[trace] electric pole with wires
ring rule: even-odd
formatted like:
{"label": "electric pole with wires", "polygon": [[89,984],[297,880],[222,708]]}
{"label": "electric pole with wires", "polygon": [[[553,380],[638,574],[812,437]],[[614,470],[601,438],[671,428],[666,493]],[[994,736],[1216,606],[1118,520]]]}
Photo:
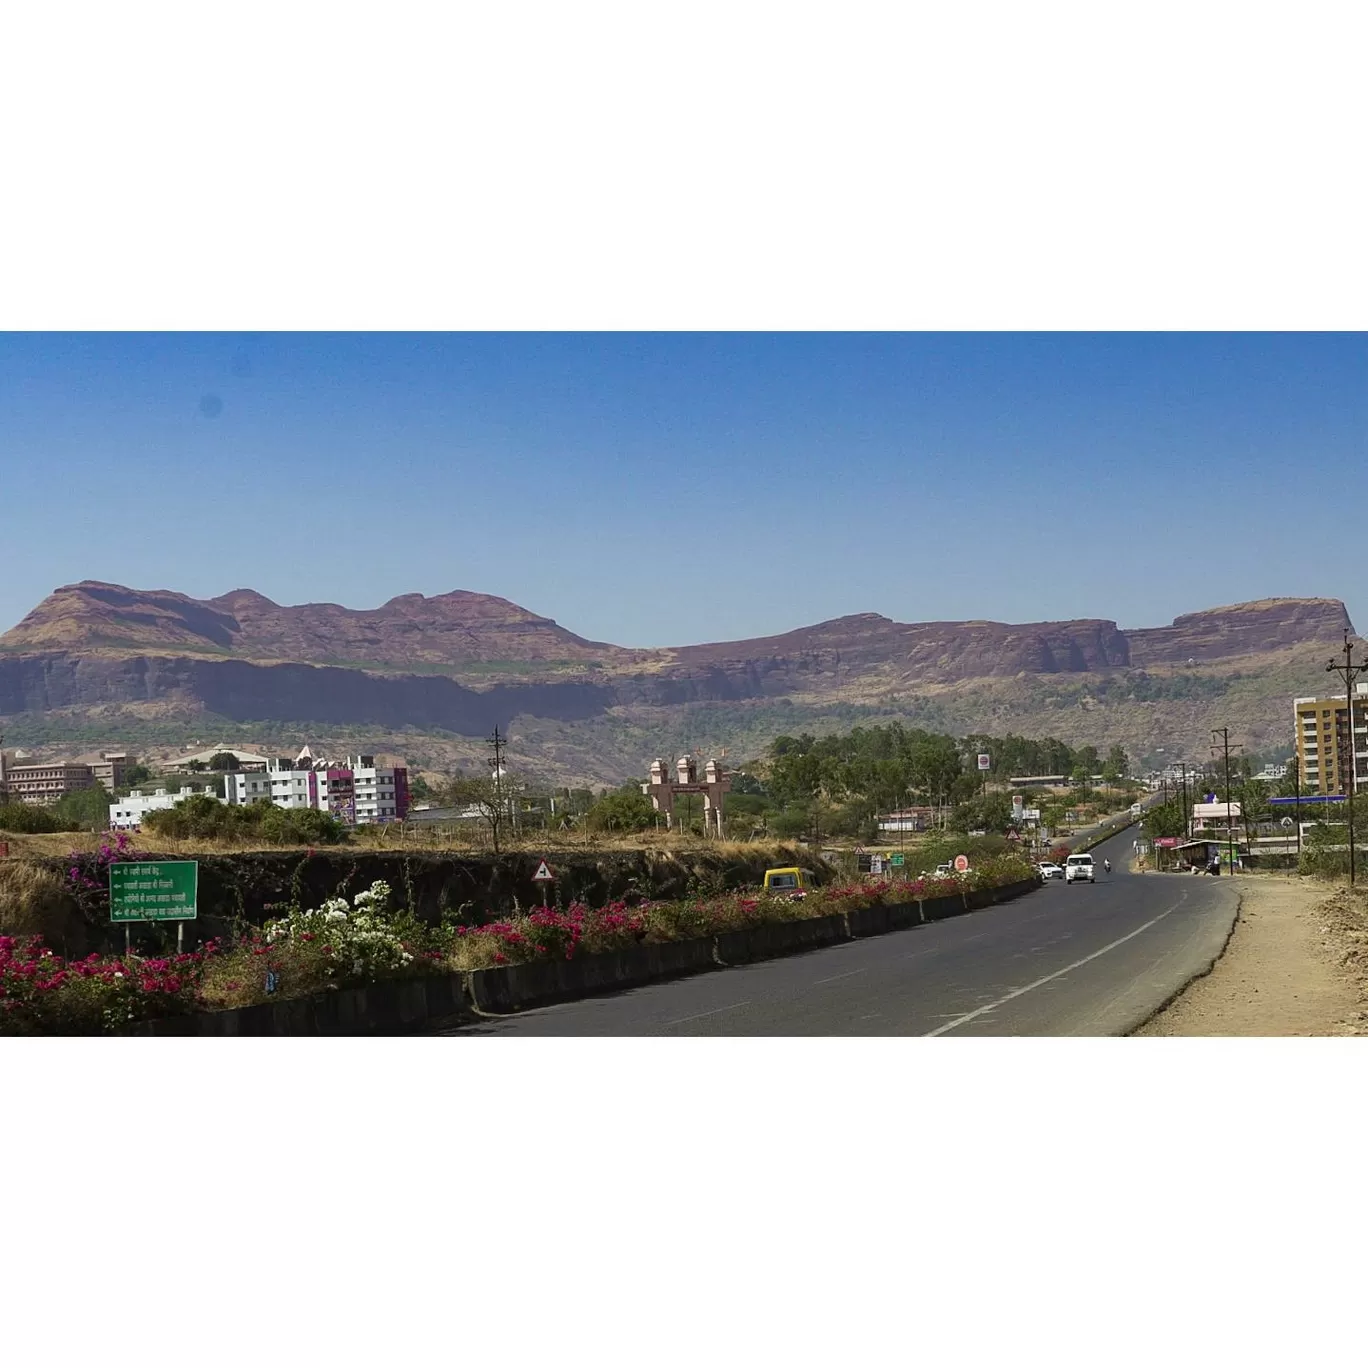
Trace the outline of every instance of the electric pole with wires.
{"label": "electric pole with wires", "polygon": [[[1227,838],[1229,869],[1232,877],[1236,870],[1236,862],[1234,842],[1231,795],[1230,758],[1231,745],[1229,741],[1229,728],[1212,729],[1212,755],[1217,753],[1216,738],[1221,737],[1221,749],[1224,755],[1225,793],[1227,824]],[[1241,749],[1237,743],[1235,749]]]}
{"label": "electric pole with wires", "polygon": [[1348,777],[1346,782],[1344,774],[1344,763],[1341,755],[1340,774],[1341,782],[1345,785],[1348,805],[1349,882],[1352,888],[1355,882],[1354,794],[1357,785],[1358,769],[1354,701],[1356,680],[1368,669],[1368,665],[1353,661],[1353,642],[1348,628],[1344,630],[1343,665],[1332,659],[1327,665],[1327,672],[1335,673],[1344,681],[1348,716]]}
{"label": "electric pole with wires", "polygon": [[490,824],[493,837],[494,853],[499,855],[499,829],[506,815],[503,796],[504,756],[507,740],[496,725],[493,736],[486,741],[493,751],[493,756],[487,763],[491,769],[494,789],[492,806],[495,815]]}

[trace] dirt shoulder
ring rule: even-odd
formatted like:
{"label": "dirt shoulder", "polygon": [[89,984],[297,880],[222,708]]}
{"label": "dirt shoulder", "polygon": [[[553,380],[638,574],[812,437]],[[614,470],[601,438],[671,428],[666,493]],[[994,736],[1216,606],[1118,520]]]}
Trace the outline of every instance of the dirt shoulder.
{"label": "dirt shoulder", "polygon": [[1368,1034],[1368,897],[1310,880],[1267,874],[1236,876],[1242,900],[1239,917],[1229,943],[1211,973],[1193,982],[1170,1006],[1134,1033],[1140,1036],[1315,1036]]}

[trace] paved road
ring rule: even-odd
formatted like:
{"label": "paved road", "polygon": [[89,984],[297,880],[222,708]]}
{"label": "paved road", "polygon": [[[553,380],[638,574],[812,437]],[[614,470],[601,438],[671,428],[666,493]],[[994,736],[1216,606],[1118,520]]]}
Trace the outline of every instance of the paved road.
{"label": "paved road", "polygon": [[[1051,883],[1009,904],[945,921],[799,955],[483,1021],[450,1034],[590,1036],[706,1035],[723,1036],[876,1035],[1045,1036],[1126,1034],[1218,956],[1235,918],[1239,878],[1123,873],[1134,833],[1127,831],[1096,849],[1098,881],[1094,886]],[[1101,860],[1111,856],[1112,876],[1101,873]]]}

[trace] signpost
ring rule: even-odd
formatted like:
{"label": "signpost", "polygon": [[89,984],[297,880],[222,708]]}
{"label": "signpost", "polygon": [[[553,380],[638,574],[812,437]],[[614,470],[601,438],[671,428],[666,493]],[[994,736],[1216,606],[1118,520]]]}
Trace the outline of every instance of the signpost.
{"label": "signpost", "polygon": [[905,860],[903,853],[895,853],[890,856],[889,861],[890,866],[896,868],[900,868],[904,866]]}
{"label": "signpost", "polygon": [[988,771],[991,767],[991,756],[986,753],[979,753],[977,756],[977,768],[981,771]]}
{"label": "signpost", "polygon": [[546,861],[542,859],[532,877],[533,881],[542,884],[543,909],[548,906],[547,888],[550,883],[554,882],[556,877]]}
{"label": "signpost", "polygon": [[183,923],[197,918],[197,887],[198,865],[197,861],[128,861],[109,865],[110,913],[112,923],[126,925],[126,953],[130,947],[129,927],[136,922],[177,921],[177,951],[183,948]]}
{"label": "signpost", "polygon": [[872,875],[882,875],[884,866],[884,860],[882,855],[875,854],[871,856],[870,871]]}
{"label": "signpost", "polygon": [[967,871],[969,867],[969,861],[967,856],[962,854],[955,857],[954,864],[955,871],[962,873]]}

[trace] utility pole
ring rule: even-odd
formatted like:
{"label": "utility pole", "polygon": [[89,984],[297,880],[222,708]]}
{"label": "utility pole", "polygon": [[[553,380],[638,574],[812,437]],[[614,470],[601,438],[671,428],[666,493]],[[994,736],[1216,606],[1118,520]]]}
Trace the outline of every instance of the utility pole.
{"label": "utility pole", "polygon": [[1295,804],[1298,860],[1299,864],[1302,851],[1302,839],[1300,815],[1300,757],[1294,753],[1293,759]]}
{"label": "utility pole", "polygon": [[1215,755],[1217,736],[1221,738],[1224,757],[1224,766],[1226,791],[1228,856],[1231,876],[1235,873],[1235,855],[1231,806],[1230,753],[1230,745],[1228,737],[1228,727],[1212,730],[1212,751]]}
{"label": "utility pole", "polygon": [[[1353,644],[1348,627],[1344,630],[1343,665],[1332,659],[1327,666],[1327,672],[1334,672],[1344,681],[1349,722],[1349,744],[1350,774],[1347,786],[1348,812],[1349,880],[1351,887],[1355,884],[1355,839],[1353,802],[1357,781],[1357,744],[1354,731],[1354,705],[1355,681],[1368,667],[1363,663],[1355,663],[1353,659]],[[1343,782],[1343,766],[1341,762],[1341,779]]]}
{"label": "utility pole", "polygon": [[487,762],[492,771],[494,782],[494,809],[497,818],[492,824],[495,855],[499,854],[498,831],[505,815],[503,804],[503,763],[506,740],[496,724],[493,736],[487,741],[493,750],[493,758]]}

